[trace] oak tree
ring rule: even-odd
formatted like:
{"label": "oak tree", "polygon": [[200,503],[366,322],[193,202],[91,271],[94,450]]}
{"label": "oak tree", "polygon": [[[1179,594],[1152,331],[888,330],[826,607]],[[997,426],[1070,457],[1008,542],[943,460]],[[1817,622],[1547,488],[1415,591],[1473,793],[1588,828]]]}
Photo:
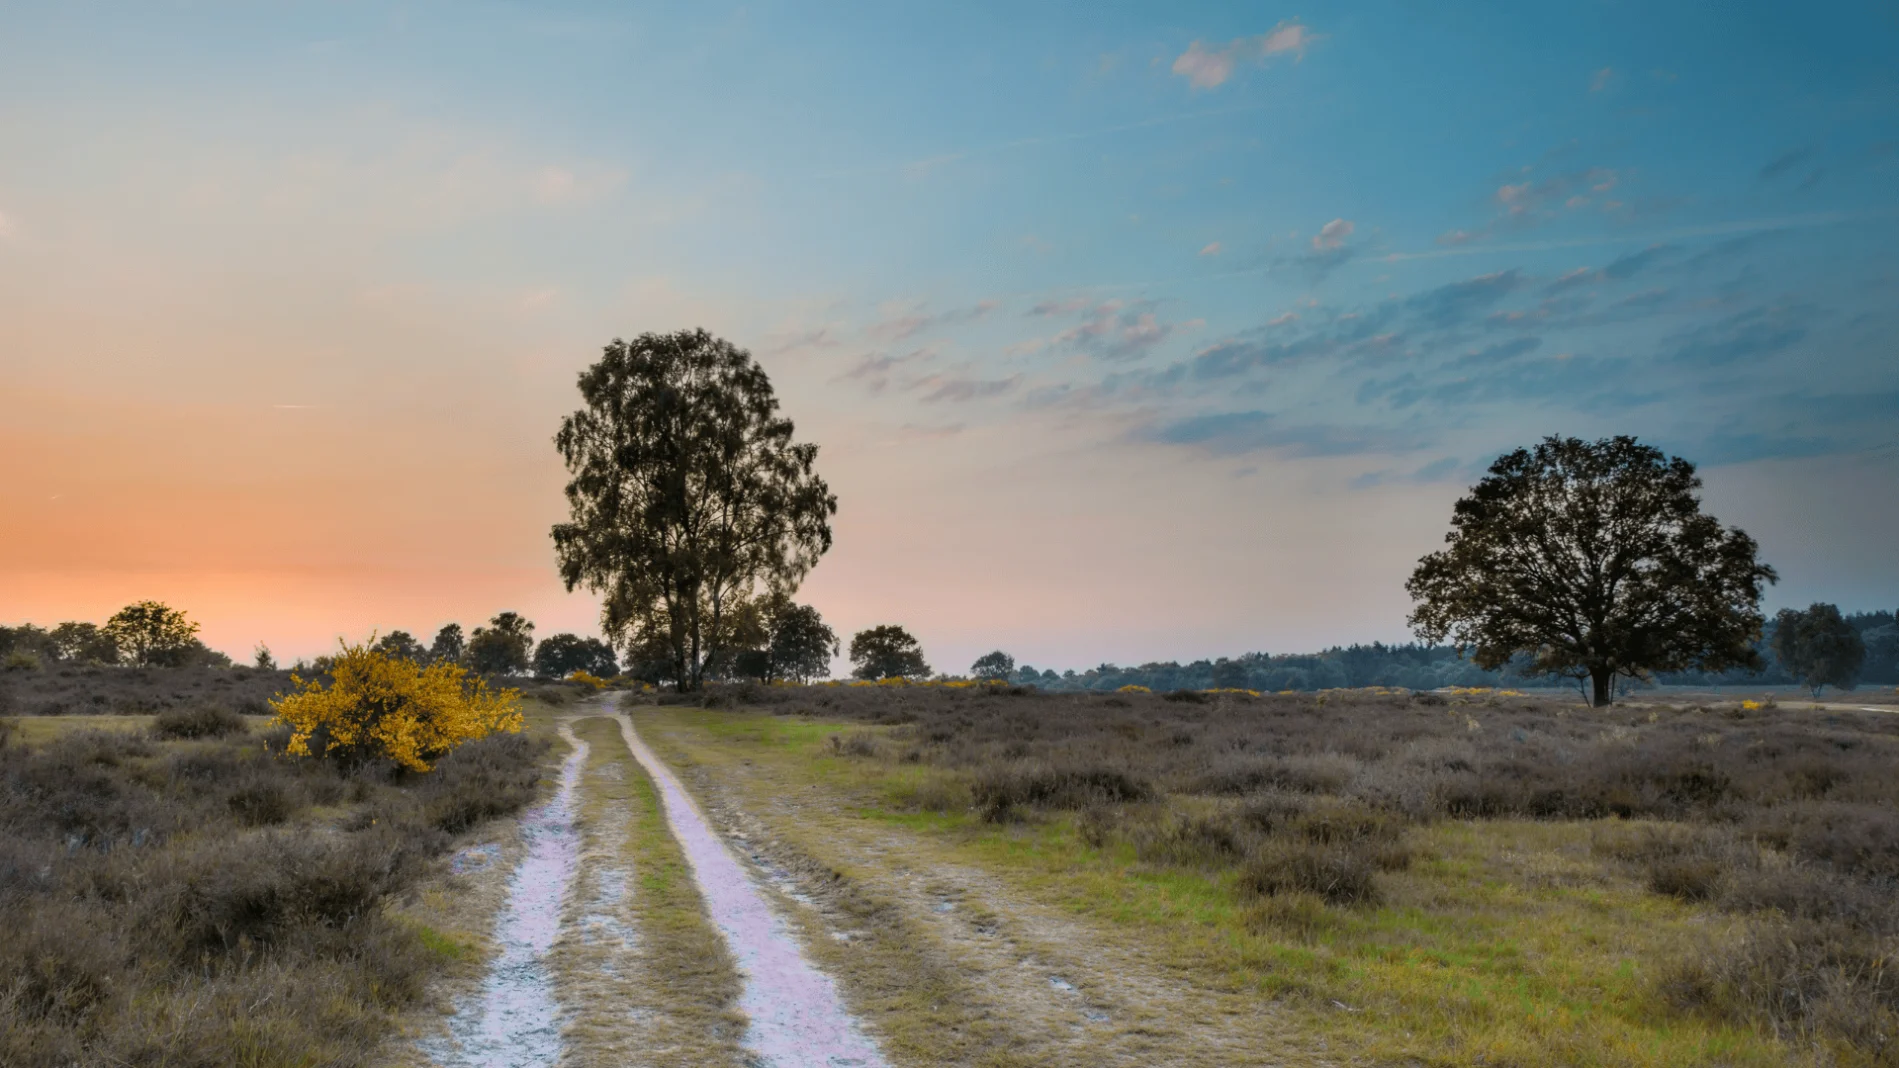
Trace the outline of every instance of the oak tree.
{"label": "oak tree", "polygon": [[1774,570],[1758,561],[1755,540],[1701,511],[1694,465],[1624,436],[1590,442],[1553,436],[1500,457],[1455,508],[1446,548],[1423,558],[1406,585],[1417,605],[1409,622],[1427,644],[1450,640],[1464,648],[1480,667],[1493,671],[1522,655],[1533,673],[1590,680],[1593,705],[1609,705],[1615,677],[1646,678],[1656,671],[1758,669],[1763,665],[1755,646],[1764,625],[1759,605],[1763,585],[1777,579]]}
{"label": "oak tree", "polygon": [[881,625],[856,633],[851,643],[848,655],[853,664],[853,676],[860,679],[875,680],[898,677],[916,679],[927,678],[933,672],[924,658],[919,642],[902,627],[895,625]]}

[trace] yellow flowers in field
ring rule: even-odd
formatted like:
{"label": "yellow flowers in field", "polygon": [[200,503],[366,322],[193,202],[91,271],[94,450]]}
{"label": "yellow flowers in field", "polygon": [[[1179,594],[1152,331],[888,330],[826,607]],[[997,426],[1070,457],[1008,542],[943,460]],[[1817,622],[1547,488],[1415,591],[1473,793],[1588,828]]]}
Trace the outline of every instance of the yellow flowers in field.
{"label": "yellow flowers in field", "polygon": [[409,659],[380,654],[362,645],[345,645],[330,667],[334,682],[327,690],[318,681],[291,676],[299,691],[271,701],[279,720],[294,730],[286,751],[298,756],[326,756],[348,761],[385,758],[409,770],[428,772],[436,758],[459,745],[497,731],[518,732],[522,727],[518,690],[493,691],[458,665],[439,660],[424,667]]}
{"label": "yellow flowers in field", "polygon": [[1152,692],[1150,688],[1139,684],[1129,684],[1119,688],[1117,692],[1124,693],[1148,693]]}
{"label": "yellow flowers in field", "polygon": [[603,689],[608,685],[608,681],[583,670],[575,670],[567,676],[567,681],[583,683],[592,687],[597,691]]}

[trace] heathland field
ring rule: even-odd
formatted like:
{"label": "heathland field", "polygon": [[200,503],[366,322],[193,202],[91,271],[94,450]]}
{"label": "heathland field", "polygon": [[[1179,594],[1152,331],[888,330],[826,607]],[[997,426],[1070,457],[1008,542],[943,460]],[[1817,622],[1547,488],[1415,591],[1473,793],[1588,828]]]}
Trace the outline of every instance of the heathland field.
{"label": "heathland field", "polygon": [[[1570,699],[1491,692],[1048,694],[1002,685],[728,686],[690,697],[548,684],[528,699],[526,732],[463,745],[426,775],[283,759],[280,733],[158,673],[117,698],[157,714],[17,716],[0,751],[0,889],[13,933],[0,953],[0,1064],[473,1064],[524,1049],[525,1064],[751,1064],[774,1032],[756,953],[726,886],[708,884],[707,848],[721,849],[780,931],[889,1065],[1892,1064],[1899,992],[1889,961],[1899,929],[1898,717],[1887,711],[1728,701],[1587,708]],[[32,700],[88,709],[90,675],[40,678]],[[490,1034],[496,997],[531,1024]]]}
{"label": "heathland field", "polygon": [[755,854],[800,886],[813,945],[896,1048],[923,1052],[944,1033],[957,1035],[954,1062],[1007,1064],[1284,1063],[1698,1064],[1887,1063],[1894,1058],[1899,986],[1888,962],[1899,921],[1891,886],[1899,874],[1899,719],[1887,711],[1799,710],[1743,703],[1586,709],[1572,701],[1488,693],[1452,695],[1350,691],[1278,696],[1202,693],[1049,696],[1007,688],[820,687],[736,690],[715,695],[713,710],[656,706],[635,716]]}

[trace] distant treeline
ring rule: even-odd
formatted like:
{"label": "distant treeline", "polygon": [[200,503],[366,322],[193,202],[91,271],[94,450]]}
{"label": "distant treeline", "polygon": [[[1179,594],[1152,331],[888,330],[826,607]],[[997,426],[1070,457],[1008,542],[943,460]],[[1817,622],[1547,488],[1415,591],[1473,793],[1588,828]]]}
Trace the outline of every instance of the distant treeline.
{"label": "distant treeline", "polygon": [[[1546,685],[1562,681],[1527,676],[1511,669],[1490,673],[1459,657],[1456,647],[1375,643],[1330,648],[1314,654],[1273,655],[1263,652],[1183,664],[1171,661],[1125,666],[1106,663],[1086,671],[1055,672],[1024,665],[1012,674],[1013,681],[1058,691],[1113,690],[1130,684],[1157,691],[1226,688],[1268,691],[1384,686],[1424,690],[1450,686],[1503,686]],[[1847,614],[1846,619],[1860,634],[1867,648],[1862,684],[1899,684],[1899,629],[1892,611]],[[1765,672],[1667,673],[1655,677],[1663,685],[1788,685],[1801,681],[1783,668],[1770,649],[1775,625],[1770,619],[1758,648],[1767,664]]]}

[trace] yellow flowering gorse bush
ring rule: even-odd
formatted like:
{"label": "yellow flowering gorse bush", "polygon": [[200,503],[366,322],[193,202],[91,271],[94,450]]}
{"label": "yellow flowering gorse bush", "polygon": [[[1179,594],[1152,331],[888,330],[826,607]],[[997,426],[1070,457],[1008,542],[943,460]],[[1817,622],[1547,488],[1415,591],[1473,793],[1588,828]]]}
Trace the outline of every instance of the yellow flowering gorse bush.
{"label": "yellow flowering gorse bush", "polygon": [[518,732],[523,726],[516,689],[490,690],[480,677],[471,677],[461,666],[440,661],[423,666],[407,659],[345,644],[330,668],[334,683],[326,688],[318,681],[291,676],[299,691],[271,701],[279,720],[293,730],[285,750],[295,756],[325,756],[349,762],[382,757],[412,771],[427,772],[436,758],[463,743],[497,731]]}

